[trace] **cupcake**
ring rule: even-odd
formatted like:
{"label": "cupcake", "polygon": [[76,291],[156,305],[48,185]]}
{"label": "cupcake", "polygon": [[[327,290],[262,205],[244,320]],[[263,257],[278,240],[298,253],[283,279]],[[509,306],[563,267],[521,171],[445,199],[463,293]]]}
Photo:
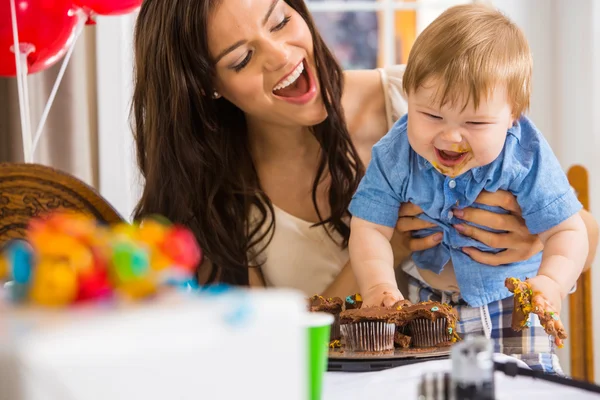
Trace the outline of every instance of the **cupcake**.
{"label": "cupcake", "polygon": [[392,307],[393,308],[397,310],[401,310],[403,308],[410,306],[414,305],[413,304],[410,300],[404,299],[396,302]]}
{"label": "cupcake", "polygon": [[395,322],[399,329],[404,328],[408,330],[408,335],[412,338],[411,342],[413,347],[421,348],[428,347],[436,347],[449,345],[459,339],[455,329],[457,318],[456,312],[449,305],[431,301],[428,301],[402,307],[396,310],[397,313]]}
{"label": "cupcake", "polygon": [[396,330],[395,333],[394,337],[394,341],[395,347],[404,348],[409,348],[411,344],[412,338],[412,337],[407,335],[403,333],[399,330]]}
{"label": "cupcake", "polygon": [[343,311],[340,315],[340,324],[341,332],[344,344],[347,350],[355,352],[385,353],[394,350],[394,337],[396,329],[394,322],[397,311],[390,308],[382,307],[365,307],[367,308],[353,309]]}
{"label": "cupcake", "polygon": [[357,293],[358,294],[351,295],[346,297],[345,302],[345,308],[346,310],[355,309],[360,309],[362,305],[362,299],[361,295]]}
{"label": "cupcake", "polygon": [[309,311],[314,312],[326,312],[334,316],[334,322],[331,327],[330,340],[332,341],[340,339],[340,321],[339,317],[342,310],[343,301],[339,297],[327,298],[327,299],[322,296],[318,295],[313,295],[309,300]]}

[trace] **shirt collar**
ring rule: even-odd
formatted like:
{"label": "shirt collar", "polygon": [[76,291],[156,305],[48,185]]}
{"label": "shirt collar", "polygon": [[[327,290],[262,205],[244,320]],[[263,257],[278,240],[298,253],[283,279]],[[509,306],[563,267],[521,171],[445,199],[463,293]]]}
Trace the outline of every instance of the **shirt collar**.
{"label": "shirt collar", "polygon": [[434,167],[433,166],[433,165],[423,157],[419,155],[419,154],[415,152],[415,153],[417,157],[417,162],[420,170],[428,170]]}

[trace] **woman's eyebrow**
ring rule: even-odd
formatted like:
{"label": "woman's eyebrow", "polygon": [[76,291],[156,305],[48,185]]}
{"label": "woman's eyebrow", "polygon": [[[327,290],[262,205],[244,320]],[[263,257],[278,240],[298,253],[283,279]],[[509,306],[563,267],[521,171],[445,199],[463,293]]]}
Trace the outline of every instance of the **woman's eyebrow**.
{"label": "woman's eyebrow", "polygon": [[[240,40],[219,53],[215,60],[215,64],[217,63],[225,56],[247,42],[246,40]],[[263,19],[262,23],[263,27],[267,23],[279,0],[273,0],[270,5],[268,10]]]}

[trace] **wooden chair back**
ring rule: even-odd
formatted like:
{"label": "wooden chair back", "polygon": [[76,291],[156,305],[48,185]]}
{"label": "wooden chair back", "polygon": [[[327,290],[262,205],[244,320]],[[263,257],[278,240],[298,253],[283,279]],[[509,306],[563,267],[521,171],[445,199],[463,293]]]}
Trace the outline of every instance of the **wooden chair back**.
{"label": "wooden chair back", "polygon": [[[592,305],[592,296],[591,292],[592,288],[591,269],[589,269],[582,274],[577,283],[577,290],[569,296],[569,327],[568,331],[571,354],[571,374],[573,378],[594,382],[594,367]],[[583,166],[575,165],[569,169],[567,175],[570,183],[576,192],[578,198],[585,209],[589,211],[589,185],[588,172]]]}
{"label": "wooden chair back", "polygon": [[49,212],[59,210],[71,210],[81,212],[92,216],[103,223],[116,223],[124,220],[114,208],[94,189],[73,176],[50,167],[36,164],[6,163],[0,163],[0,250],[4,244],[13,239],[20,239],[24,237],[29,220]]}

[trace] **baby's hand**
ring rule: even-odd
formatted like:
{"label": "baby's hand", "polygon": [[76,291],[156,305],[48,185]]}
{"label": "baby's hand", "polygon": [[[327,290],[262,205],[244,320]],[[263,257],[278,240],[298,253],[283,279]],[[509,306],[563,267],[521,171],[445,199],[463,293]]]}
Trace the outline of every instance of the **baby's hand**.
{"label": "baby's hand", "polygon": [[362,307],[381,306],[390,307],[400,300],[403,300],[404,298],[401,293],[395,285],[384,284],[380,284],[372,287],[363,294],[363,303]]}
{"label": "baby's hand", "polygon": [[539,306],[550,309],[556,313],[560,313],[562,305],[560,286],[555,281],[548,277],[543,275],[538,275],[525,281],[530,285],[532,290],[534,299],[538,295],[545,300],[543,302],[539,301]]}
{"label": "baby's hand", "polygon": [[567,334],[559,317],[559,313],[561,308],[561,300],[560,289],[557,283],[545,276],[540,275],[525,281],[521,281],[515,278],[507,278],[506,285],[509,290],[514,293],[515,307],[513,311],[513,322],[512,326],[514,330],[519,331],[527,326],[528,319],[531,312],[535,313],[539,318],[542,325],[547,333],[555,338],[555,342],[557,346],[562,347],[562,340],[567,338]]}
{"label": "baby's hand", "polygon": [[537,276],[527,280],[531,287],[533,293],[532,298],[532,310],[539,318],[542,325],[547,333],[555,338],[555,343],[560,349],[563,345],[562,339],[566,339],[567,335],[565,329],[559,316],[562,304],[560,288],[557,283],[547,277],[542,275]]}

